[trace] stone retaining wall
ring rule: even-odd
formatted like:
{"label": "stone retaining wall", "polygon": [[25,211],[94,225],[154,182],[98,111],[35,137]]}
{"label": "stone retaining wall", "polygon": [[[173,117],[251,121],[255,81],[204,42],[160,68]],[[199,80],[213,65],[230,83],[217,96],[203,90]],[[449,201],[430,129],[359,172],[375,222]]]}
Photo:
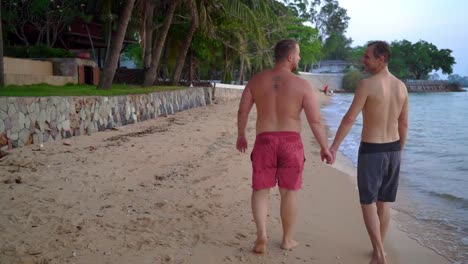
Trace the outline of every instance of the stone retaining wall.
{"label": "stone retaining wall", "polygon": [[404,80],[405,83],[409,92],[421,93],[422,92],[448,92],[452,91],[452,89],[451,84],[447,81],[438,81],[416,80]]}
{"label": "stone retaining wall", "polygon": [[320,91],[327,85],[328,85],[329,90],[339,91],[343,90],[343,79],[345,74],[338,74],[316,73],[312,73],[300,72],[300,76],[305,79],[309,81],[313,88],[314,88]]}
{"label": "stone retaining wall", "polygon": [[[90,133],[154,118],[159,116],[193,108],[212,104],[212,88],[190,88],[182,90],[159,92],[141,95],[127,95],[107,97],[0,97],[0,149],[5,150],[31,144],[36,144]],[[227,91],[216,96],[221,100],[227,96]]]}
{"label": "stone retaining wall", "polygon": [[241,98],[245,85],[231,85],[227,84],[217,83],[215,88],[211,88],[212,90],[213,95],[213,99],[216,99],[216,101],[221,102],[231,100],[238,100]]}

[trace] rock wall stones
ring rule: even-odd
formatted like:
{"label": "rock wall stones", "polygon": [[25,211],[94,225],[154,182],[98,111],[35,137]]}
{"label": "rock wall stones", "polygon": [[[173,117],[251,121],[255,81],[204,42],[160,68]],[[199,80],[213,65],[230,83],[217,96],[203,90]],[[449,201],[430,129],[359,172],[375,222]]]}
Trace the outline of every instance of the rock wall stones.
{"label": "rock wall stones", "polygon": [[161,92],[139,95],[128,95],[105,97],[0,97],[0,149],[5,150],[31,144],[38,144],[54,140],[87,134],[115,127],[150,119],[188,109],[212,104],[212,93],[211,88],[190,88],[182,90]]}
{"label": "rock wall stones", "polygon": [[452,91],[450,83],[447,81],[436,81],[416,80],[405,80],[405,85],[407,86],[408,92],[413,92],[417,93],[426,92],[448,92]]}
{"label": "rock wall stones", "polygon": [[313,88],[318,89],[316,90],[321,90],[327,85],[330,91],[331,90],[338,91],[342,91],[343,89],[343,79],[345,74],[339,74],[317,73],[310,73],[300,72],[300,76],[305,79],[309,81]]}
{"label": "rock wall stones", "polygon": [[236,85],[218,84],[217,84],[215,88],[210,88],[212,92],[213,98],[214,100],[218,102],[222,102],[231,100],[240,99],[242,95],[245,86]]}

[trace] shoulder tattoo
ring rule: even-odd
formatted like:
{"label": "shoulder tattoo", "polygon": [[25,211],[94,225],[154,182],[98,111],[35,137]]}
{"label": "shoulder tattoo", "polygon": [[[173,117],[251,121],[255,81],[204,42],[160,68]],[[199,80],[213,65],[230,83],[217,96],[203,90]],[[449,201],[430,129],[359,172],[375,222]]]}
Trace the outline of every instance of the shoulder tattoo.
{"label": "shoulder tattoo", "polygon": [[281,79],[280,76],[274,76],[273,78],[274,86],[273,84],[273,89],[276,91],[278,91],[279,87],[279,80]]}

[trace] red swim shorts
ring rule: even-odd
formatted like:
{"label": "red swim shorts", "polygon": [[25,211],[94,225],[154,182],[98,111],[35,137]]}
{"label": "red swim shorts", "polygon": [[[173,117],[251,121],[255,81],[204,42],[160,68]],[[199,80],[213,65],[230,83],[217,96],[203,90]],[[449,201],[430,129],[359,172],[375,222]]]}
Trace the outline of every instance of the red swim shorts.
{"label": "red swim shorts", "polygon": [[300,134],[296,132],[265,132],[257,135],[251,156],[253,172],[252,177],[252,189],[257,190],[275,187],[277,181],[279,187],[291,190],[297,190],[301,188],[302,184],[302,174],[305,160],[303,146]]}

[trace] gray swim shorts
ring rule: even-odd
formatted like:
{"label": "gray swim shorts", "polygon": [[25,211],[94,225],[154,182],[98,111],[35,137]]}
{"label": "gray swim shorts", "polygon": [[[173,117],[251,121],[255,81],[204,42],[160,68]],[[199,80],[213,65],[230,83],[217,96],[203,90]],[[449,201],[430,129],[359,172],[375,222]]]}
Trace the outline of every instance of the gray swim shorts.
{"label": "gray swim shorts", "polygon": [[373,143],[361,142],[359,150],[358,163],[358,174],[357,172],[359,195],[361,204],[370,204],[377,201],[384,202],[394,202],[396,198],[399,178],[401,155],[401,148],[400,141],[394,141],[396,142],[384,143]]}

